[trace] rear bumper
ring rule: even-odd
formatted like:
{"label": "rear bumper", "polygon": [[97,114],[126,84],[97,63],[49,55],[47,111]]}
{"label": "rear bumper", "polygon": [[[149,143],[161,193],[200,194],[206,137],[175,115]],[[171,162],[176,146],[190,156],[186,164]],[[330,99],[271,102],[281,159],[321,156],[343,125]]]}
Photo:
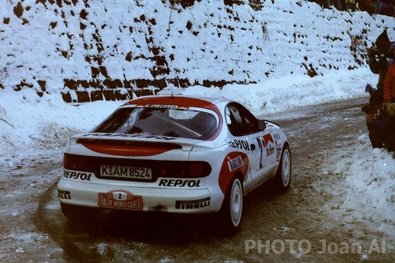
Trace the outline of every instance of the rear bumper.
{"label": "rear bumper", "polygon": [[223,199],[222,193],[215,194],[214,190],[207,188],[190,189],[180,188],[171,188],[149,187],[136,186],[127,184],[119,184],[87,183],[74,180],[69,180],[62,178],[58,184],[58,195],[60,202],[66,204],[91,207],[97,207],[107,209],[118,209],[136,211],[155,211],[172,213],[189,214],[207,213],[218,212],[221,207]]}

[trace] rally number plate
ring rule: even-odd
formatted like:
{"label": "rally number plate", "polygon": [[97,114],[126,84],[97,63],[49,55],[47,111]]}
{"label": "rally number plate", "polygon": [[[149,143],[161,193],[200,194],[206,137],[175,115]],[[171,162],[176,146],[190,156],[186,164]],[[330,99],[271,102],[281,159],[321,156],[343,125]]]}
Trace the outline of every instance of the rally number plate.
{"label": "rally number plate", "polygon": [[113,191],[106,193],[98,193],[98,206],[104,208],[120,209],[129,210],[139,211],[143,210],[143,200],[142,196],[134,195],[131,193],[126,191],[116,190],[117,191]]}

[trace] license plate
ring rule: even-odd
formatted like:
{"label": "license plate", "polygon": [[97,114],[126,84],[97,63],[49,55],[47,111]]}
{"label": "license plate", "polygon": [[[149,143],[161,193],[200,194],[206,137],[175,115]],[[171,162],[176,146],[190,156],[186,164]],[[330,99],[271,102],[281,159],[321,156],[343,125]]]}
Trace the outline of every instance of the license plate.
{"label": "license plate", "polygon": [[134,179],[151,180],[152,178],[152,170],[151,168],[143,167],[135,167],[121,166],[101,165],[100,168],[100,175],[104,177],[110,177],[115,178],[113,177],[123,178]]}
{"label": "license plate", "polygon": [[122,191],[116,190],[118,191],[113,191],[106,193],[98,193],[98,206],[104,208],[108,208],[119,209],[139,211],[143,210],[143,200],[142,196],[134,195],[131,193],[126,191]]}

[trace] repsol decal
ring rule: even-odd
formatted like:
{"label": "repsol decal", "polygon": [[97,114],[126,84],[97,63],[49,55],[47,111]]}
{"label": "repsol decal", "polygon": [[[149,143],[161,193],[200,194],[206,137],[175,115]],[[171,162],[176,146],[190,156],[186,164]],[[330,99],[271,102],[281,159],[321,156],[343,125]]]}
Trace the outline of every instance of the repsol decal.
{"label": "repsol decal", "polygon": [[243,161],[241,157],[242,156],[237,156],[237,157],[228,161],[229,172],[230,170],[231,172],[242,167],[243,165]]}
{"label": "repsol decal", "polygon": [[208,197],[206,198],[197,200],[185,201],[180,201],[176,200],[176,206],[175,204],[176,209],[196,209],[206,207],[210,205],[210,197]]}
{"label": "repsol decal", "polygon": [[91,179],[92,173],[86,172],[81,172],[66,170],[65,168],[64,172],[63,177],[70,179],[80,180],[85,181],[91,181]]}
{"label": "repsol decal", "polygon": [[187,187],[191,188],[200,187],[200,180],[190,180],[172,179],[160,179],[158,186],[171,187],[178,187],[182,188],[183,187]]}
{"label": "repsol decal", "polygon": [[58,190],[58,197],[61,199],[65,199],[70,200],[71,198],[71,193],[68,191]]}
{"label": "repsol decal", "polygon": [[228,144],[230,148],[239,149],[245,149],[243,150],[251,151],[251,148],[249,142],[245,140],[240,140],[234,139],[236,140],[228,141]]}

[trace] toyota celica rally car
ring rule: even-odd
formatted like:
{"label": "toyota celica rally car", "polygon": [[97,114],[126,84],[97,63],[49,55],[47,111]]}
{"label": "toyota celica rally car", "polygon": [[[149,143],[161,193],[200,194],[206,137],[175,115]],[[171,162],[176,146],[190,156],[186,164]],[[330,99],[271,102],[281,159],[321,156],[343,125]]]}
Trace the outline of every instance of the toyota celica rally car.
{"label": "toyota celica rally car", "polygon": [[116,209],[145,212],[154,211],[184,214],[217,213],[230,230],[237,230],[241,222],[243,210],[243,197],[266,181],[271,181],[273,187],[280,192],[289,188],[291,177],[291,156],[288,142],[284,133],[277,125],[268,121],[258,119],[239,103],[222,98],[196,98],[181,96],[148,96],[129,101],[120,107],[92,131],[70,138],[64,152],[64,171],[58,186],[58,195],[63,213],[70,221],[82,210],[97,210]]}

